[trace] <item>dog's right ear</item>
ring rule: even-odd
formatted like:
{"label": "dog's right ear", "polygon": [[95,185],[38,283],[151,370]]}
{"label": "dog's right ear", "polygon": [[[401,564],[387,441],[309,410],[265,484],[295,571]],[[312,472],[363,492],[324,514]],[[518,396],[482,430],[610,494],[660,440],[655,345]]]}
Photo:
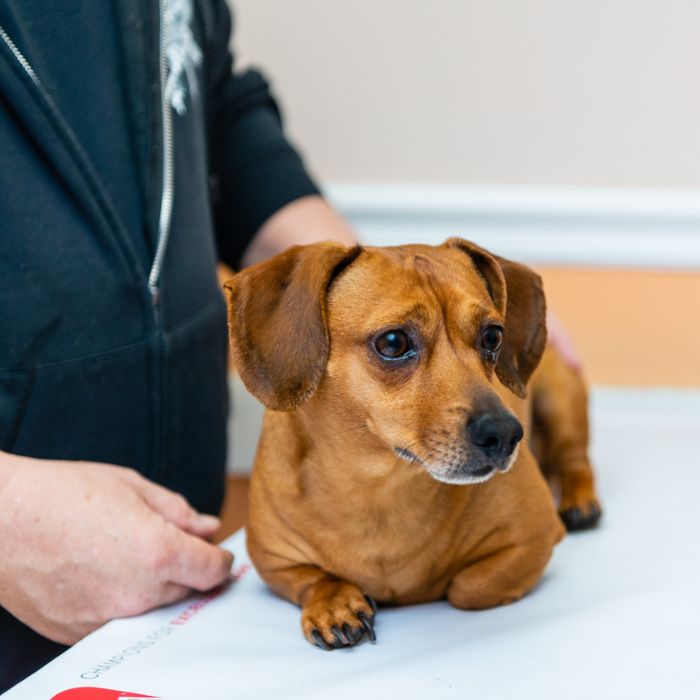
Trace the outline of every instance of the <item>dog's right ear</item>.
{"label": "dog's right ear", "polygon": [[303,246],[296,246],[268,260],[245,269],[223,284],[228,303],[229,335],[235,366],[248,390],[269,409],[285,411],[293,409],[308,399],[317,388],[325,369],[329,353],[329,341],[326,312],[326,296],[331,282],[362,252],[360,247],[347,248],[330,242]]}

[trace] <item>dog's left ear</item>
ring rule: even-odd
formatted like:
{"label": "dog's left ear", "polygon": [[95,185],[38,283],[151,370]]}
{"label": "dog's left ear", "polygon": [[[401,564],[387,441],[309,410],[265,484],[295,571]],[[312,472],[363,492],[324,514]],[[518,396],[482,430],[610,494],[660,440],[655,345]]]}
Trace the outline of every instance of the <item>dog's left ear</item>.
{"label": "dog's left ear", "polygon": [[496,373],[502,383],[521,398],[525,398],[527,382],[539,363],[546,345],[546,303],[540,276],[526,266],[492,254],[470,242],[454,237],[446,242],[446,246],[458,248],[469,255],[478,272],[484,280],[492,300],[501,313],[505,312],[505,328],[502,345],[496,367]]}
{"label": "dog's left ear", "polygon": [[329,242],[303,246],[296,246],[268,260],[245,269],[224,284],[228,305],[230,342],[236,368],[248,390],[268,408],[283,411],[291,410],[305,401],[317,388],[325,369],[329,353],[329,340],[326,315],[326,296],[329,287],[337,275],[359,255],[361,247],[347,248]]}

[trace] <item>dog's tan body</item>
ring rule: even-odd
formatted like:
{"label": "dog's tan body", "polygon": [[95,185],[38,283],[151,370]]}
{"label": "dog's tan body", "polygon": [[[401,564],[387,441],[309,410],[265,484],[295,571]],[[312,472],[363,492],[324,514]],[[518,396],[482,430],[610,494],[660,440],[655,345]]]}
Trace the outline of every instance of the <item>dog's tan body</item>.
{"label": "dog's tan body", "polygon": [[[560,481],[563,501],[582,512],[597,508],[586,452],[587,429],[575,429],[585,412],[585,390],[579,377],[548,350],[544,369],[533,377],[531,397],[519,399],[544,349],[544,304],[533,273],[459,240],[441,247],[407,246],[395,249],[363,249],[361,254],[329,246],[292,252],[275,264],[238,275],[228,287],[234,354],[245,382],[272,410],[267,411],[251,483],[248,547],[259,573],[277,593],[302,606],[302,626],[307,639],[325,648],[352,645],[371,632],[374,609],[367,595],[384,604],[415,603],[445,598],[458,608],[479,609],[516,601],[536,584],[564,531],[546,480],[525,441],[487,477],[474,476],[475,446],[465,439],[468,421],[482,406],[515,415],[528,433],[534,407],[543,406],[538,442],[552,478],[567,473]],[[397,364],[376,354],[371,341],[380,330],[406,326],[421,351]],[[506,324],[505,339],[499,360],[486,360],[479,340],[484,324]],[[564,393],[576,408],[562,415],[549,392]],[[273,361],[261,349],[275,340],[285,343]],[[319,309],[300,297],[316,295]],[[511,296],[506,318],[505,283]]]}
{"label": "dog's tan body", "polygon": [[[363,591],[383,603],[416,603],[448,597],[455,606],[467,608],[490,607],[519,598],[537,582],[555,544],[564,534],[547,485],[530,451],[522,447],[514,469],[483,484],[470,486],[450,485],[436,481],[417,466],[406,465],[385,450],[361,448],[363,437],[354,429],[338,435],[324,435],[317,411],[310,405],[292,414],[267,412],[251,485],[248,538],[250,554],[269,585],[282,595],[299,603],[302,591],[288,581],[288,567],[295,563],[311,563],[336,577],[356,584]],[[325,464],[323,479],[319,479],[318,464]]]}

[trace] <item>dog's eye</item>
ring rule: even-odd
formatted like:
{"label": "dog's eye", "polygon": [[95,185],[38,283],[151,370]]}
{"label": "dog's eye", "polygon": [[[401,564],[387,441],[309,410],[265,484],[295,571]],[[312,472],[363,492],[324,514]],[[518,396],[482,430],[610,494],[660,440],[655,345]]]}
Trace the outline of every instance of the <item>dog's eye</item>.
{"label": "dog's eye", "polygon": [[501,348],[503,330],[497,326],[489,326],[482,332],[481,345],[482,348],[489,353],[494,354]]}
{"label": "dog's eye", "polygon": [[407,357],[413,354],[413,347],[410,339],[406,333],[400,330],[391,330],[378,337],[375,341],[375,347],[378,353],[383,357],[387,359],[398,359]]}

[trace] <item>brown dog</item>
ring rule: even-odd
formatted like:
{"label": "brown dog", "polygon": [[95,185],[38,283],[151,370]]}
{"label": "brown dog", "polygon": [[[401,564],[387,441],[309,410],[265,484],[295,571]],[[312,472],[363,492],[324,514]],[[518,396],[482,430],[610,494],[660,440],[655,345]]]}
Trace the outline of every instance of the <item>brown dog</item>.
{"label": "brown dog", "polygon": [[451,239],[441,246],[410,245],[393,248],[346,248],[331,244],[297,247],[240,273],[225,285],[229,303],[231,341],[235,363],[247,388],[268,407],[252,477],[248,541],[249,552],[261,576],[275,592],[302,607],[302,629],[308,640],[325,649],[354,645],[365,638],[374,639],[375,600],[387,604],[417,603],[445,598],[460,609],[481,609],[516,601],[539,581],[553,548],[565,533],[544,477],[526,443],[520,443],[534,416],[535,442],[544,472],[559,485],[562,516],[572,529],[592,525],[600,514],[587,455],[586,391],[580,378],[551,351],[531,381],[531,403],[525,400],[527,386],[546,348],[545,302],[539,277],[526,267],[494,256],[465,240]]}

